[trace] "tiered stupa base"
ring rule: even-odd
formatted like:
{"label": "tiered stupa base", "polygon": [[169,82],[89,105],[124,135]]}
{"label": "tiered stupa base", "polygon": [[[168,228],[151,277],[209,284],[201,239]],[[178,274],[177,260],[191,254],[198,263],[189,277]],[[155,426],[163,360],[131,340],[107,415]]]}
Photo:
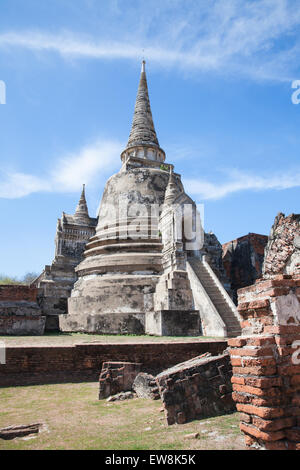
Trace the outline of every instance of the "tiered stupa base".
{"label": "tiered stupa base", "polygon": [[145,334],[145,316],[147,311],[153,309],[153,295],[159,276],[155,275],[128,275],[116,275],[112,276],[106,275],[93,275],[88,279],[81,279],[76,283],[75,288],[76,296],[72,296],[69,300],[69,308],[70,314],[60,316],[60,329],[65,332],[69,332],[73,331],[101,334]]}

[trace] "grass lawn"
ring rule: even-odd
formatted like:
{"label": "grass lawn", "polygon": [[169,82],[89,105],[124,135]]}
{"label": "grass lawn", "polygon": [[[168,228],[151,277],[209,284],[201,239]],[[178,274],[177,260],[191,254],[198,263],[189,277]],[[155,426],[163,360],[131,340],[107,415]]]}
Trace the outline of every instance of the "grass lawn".
{"label": "grass lawn", "polygon": [[7,346],[42,346],[57,345],[55,346],[71,345],[77,343],[95,342],[100,343],[135,343],[158,342],[200,342],[207,341],[224,340],[224,338],[208,337],[203,336],[191,337],[163,337],[144,335],[102,335],[78,333],[62,333],[59,332],[55,333],[47,333],[42,336],[0,336],[0,341],[4,341]]}
{"label": "grass lawn", "polygon": [[[198,420],[182,425],[167,426],[164,415],[161,411],[162,405],[160,401],[134,399],[121,402],[108,403],[104,400],[98,401],[98,383],[82,383],[78,384],[61,384],[37,386],[2,388],[0,392],[0,428],[9,426],[41,422],[45,424],[47,429],[33,437],[29,436],[8,441],[0,440],[0,450],[10,449],[79,449],[130,450],[163,450],[174,449],[183,450],[190,449],[194,450],[199,449],[244,449],[244,441],[239,429],[239,419],[237,413],[217,417],[208,419]],[[186,434],[199,432],[199,437],[195,439],[183,439]]]}

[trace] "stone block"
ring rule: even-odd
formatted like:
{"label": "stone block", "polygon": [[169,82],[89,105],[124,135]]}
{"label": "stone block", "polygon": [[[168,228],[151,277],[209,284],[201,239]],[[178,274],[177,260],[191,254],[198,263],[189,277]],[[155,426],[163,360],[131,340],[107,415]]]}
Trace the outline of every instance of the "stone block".
{"label": "stone block", "polygon": [[151,335],[164,336],[199,336],[201,333],[200,328],[201,330],[200,316],[198,311],[161,310],[156,312],[146,312],[146,333]]}

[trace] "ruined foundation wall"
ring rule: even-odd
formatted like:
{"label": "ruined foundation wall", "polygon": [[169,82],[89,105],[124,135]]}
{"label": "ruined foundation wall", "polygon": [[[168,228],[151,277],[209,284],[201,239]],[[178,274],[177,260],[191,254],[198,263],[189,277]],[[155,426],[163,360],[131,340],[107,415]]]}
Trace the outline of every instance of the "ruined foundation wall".
{"label": "ruined foundation wall", "polygon": [[155,374],[182,361],[187,360],[209,351],[213,355],[219,355],[227,346],[227,341],[198,341],[196,342],[153,343],[123,344],[81,344],[65,346],[6,347],[6,364],[0,364],[0,387],[18,385],[54,383],[94,381],[98,380],[103,362],[113,361],[120,362],[133,362],[142,364],[142,370]]}
{"label": "ruined foundation wall", "polygon": [[262,449],[300,449],[300,291],[300,276],[276,275],[273,279],[257,281],[255,285],[239,290],[239,312],[243,319],[241,325],[243,329],[242,336],[228,341],[233,369],[233,398],[237,405],[237,409],[240,413],[240,427],[245,436],[246,446]]}
{"label": "ruined foundation wall", "polygon": [[215,357],[196,357],[189,361],[179,364],[174,367],[164,371],[156,377],[156,380],[163,403],[166,418],[169,425],[176,424],[182,424],[191,420],[223,414],[234,410],[235,406],[231,396],[232,388],[230,380],[232,373],[229,355],[225,354]]}
{"label": "ruined foundation wall", "polygon": [[37,295],[38,291],[36,288],[23,285],[4,285],[0,287],[0,335],[41,335],[44,333],[45,323],[45,319],[37,302]]}
{"label": "ruined foundation wall", "polygon": [[36,288],[24,285],[0,285],[0,301],[19,301],[36,302],[37,298],[38,289]]}

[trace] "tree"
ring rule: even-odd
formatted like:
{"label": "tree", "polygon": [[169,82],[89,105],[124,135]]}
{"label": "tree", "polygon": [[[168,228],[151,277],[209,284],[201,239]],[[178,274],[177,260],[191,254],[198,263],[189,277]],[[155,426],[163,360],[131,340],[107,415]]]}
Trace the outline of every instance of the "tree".
{"label": "tree", "polygon": [[7,285],[12,284],[14,285],[19,284],[30,285],[33,281],[38,275],[37,273],[33,272],[27,272],[22,278],[12,277],[4,274],[0,274],[0,285]]}
{"label": "tree", "polygon": [[20,280],[19,282],[16,277],[11,277],[6,275],[0,274],[0,285],[18,284],[20,284]]}
{"label": "tree", "polygon": [[36,272],[27,272],[22,279],[22,283],[27,284],[25,285],[30,285],[33,281],[35,279],[39,276],[38,275]]}

